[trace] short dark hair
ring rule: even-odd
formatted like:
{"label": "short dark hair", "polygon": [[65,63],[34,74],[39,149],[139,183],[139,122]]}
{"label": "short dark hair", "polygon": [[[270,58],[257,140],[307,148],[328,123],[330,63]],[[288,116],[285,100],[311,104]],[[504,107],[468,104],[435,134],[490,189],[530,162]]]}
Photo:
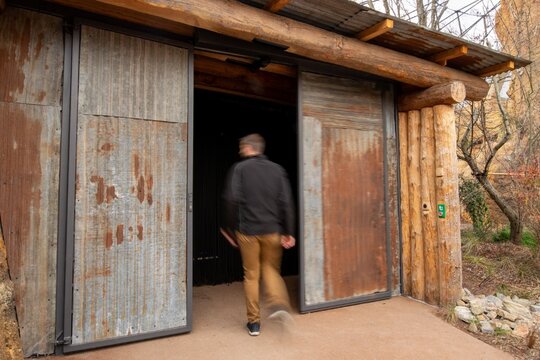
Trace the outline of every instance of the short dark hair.
{"label": "short dark hair", "polygon": [[259,153],[263,154],[265,149],[265,142],[264,138],[260,135],[256,133],[252,134],[250,134],[240,139],[240,145],[248,145],[252,146],[253,150]]}

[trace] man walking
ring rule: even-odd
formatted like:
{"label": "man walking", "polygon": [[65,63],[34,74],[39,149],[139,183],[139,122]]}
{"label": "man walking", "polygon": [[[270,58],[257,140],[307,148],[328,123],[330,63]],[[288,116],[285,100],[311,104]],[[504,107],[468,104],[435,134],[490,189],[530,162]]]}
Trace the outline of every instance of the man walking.
{"label": "man walking", "polygon": [[286,287],[280,272],[283,248],[288,249],[295,245],[294,230],[294,209],[290,186],[285,170],[279,165],[268,160],[264,154],[265,142],[259,134],[251,134],[240,139],[240,154],[243,160],[233,166],[230,171],[224,192],[226,228],[221,230],[222,234],[234,245],[240,248],[244,273],[244,287],[248,320],[247,327],[250,335],[255,336],[260,335],[260,321],[259,288],[261,278],[272,314],[268,317],[286,322],[292,321],[289,311],[290,303]]}

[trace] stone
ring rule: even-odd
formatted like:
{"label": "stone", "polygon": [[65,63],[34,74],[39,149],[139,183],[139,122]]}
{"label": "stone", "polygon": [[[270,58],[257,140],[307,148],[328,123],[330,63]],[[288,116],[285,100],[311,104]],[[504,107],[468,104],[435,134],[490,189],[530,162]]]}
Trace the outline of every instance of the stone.
{"label": "stone", "polygon": [[512,300],[513,301],[527,308],[532,304],[532,302],[526,299],[523,299],[513,295]]}
{"label": "stone", "polygon": [[516,323],[508,320],[503,320],[502,322],[507,325],[512,329],[514,329],[516,327]]}
{"label": "stone", "polygon": [[486,299],[477,298],[476,299],[472,299],[469,303],[471,311],[474,315],[479,315],[484,313],[486,304]]}
{"label": "stone", "polygon": [[533,318],[533,320],[538,323],[540,324],[540,312],[534,312],[533,314],[532,312]]}
{"label": "stone", "polygon": [[530,305],[529,308],[529,310],[533,313],[540,313],[540,305]]}
{"label": "stone", "polygon": [[454,312],[458,319],[459,319],[467,323],[471,323],[475,318],[473,314],[471,312],[469,308],[462,306],[457,306],[454,308]]}
{"label": "stone", "polygon": [[495,320],[491,321],[492,326],[496,329],[502,328],[505,324],[502,321],[498,320]]}
{"label": "stone", "polygon": [[480,321],[480,331],[485,334],[493,334],[494,332],[494,330],[491,324],[487,321]]}
{"label": "stone", "polygon": [[495,311],[490,311],[486,314],[487,318],[492,319],[490,320],[496,319],[497,315],[497,312]]}
{"label": "stone", "polygon": [[467,306],[467,303],[466,302],[462,300],[458,300],[457,303],[458,306]]}
{"label": "stone", "polygon": [[477,298],[481,299],[485,299],[487,297],[485,295],[481,294],[482,295],[477,295]]}
{"label": "stone", "polygon": [[476,318],[480,321],[486,321],[487,319],[487,317],[485,315],[481,314],[482,315],[477,315]]}
{"label": "stone", "polygon": [[503,304],[503,303],[502,299],[492,295],[489,296],[485,298],[488,306],[491,305],[493,305],[498,308],[502,308]]}
{"label": "stone", "polygon": [[522,305],[511,300],[509,300],[505,299],[504,301],[503,299],[503,308],[510,313],[517,316],[518,318],[525,319],[532,319],[532,317],[531,313],[528,308]]}
{"label": "stone", "polygon": [[503,310],[502,309],[503,314],[503,318],[508,320],[514,322],[518,319],[518,316],[516,315]]}
{"label": "stone", "polygon": [[472,292],[466,288],[463,288],[462,291],[463,296],[473,296]]}
{"label": "stone", "polygon": [[500,328],[501,330],[511,332],[512,330],[512,329],[509,325],[505,324],[502,324]]}
{"label": "stone", "polygon": [[505,299],[506,296],[504,294],[500,293],[496,293],[496,297],[500,299],[501,301]]}
{"label": "stone", "polygon": [[524,338],[528,336],[529,332],[529,327],[527,323],[525,323],[521,322],[523,323],[518,323],[512,332],[512,335],[517,337]]}
{"label": "stone", "polygon": [[472,332],[473,333],[478,333],[478,327],[476,323],[474,322],[473,322],[469,324],[468,331]]}

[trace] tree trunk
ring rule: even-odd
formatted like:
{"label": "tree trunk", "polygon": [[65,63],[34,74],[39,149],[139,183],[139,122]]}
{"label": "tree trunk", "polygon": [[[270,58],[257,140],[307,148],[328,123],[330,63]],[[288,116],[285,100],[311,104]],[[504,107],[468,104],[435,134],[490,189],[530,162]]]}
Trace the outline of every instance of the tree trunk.
{"label": "tree trunk", "polygon": [[500,194],[494,187],[485,175],[477,175],[476,177],[479,182],[486,191],[492,200],[496,203],[499,208],[507,218],[510,224],[510,237],[512,242],[516,244],[520,244],[523,230],[523,224],[519,215],[519,214],[506,203]]}

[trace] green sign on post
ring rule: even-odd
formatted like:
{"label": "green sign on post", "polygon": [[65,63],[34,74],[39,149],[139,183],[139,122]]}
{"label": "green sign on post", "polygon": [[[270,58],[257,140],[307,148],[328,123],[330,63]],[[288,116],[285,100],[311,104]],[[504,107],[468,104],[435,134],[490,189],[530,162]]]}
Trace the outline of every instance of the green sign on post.
{"label": "green sign on post", "polygon": [[439,204],[437,205],[438,213],[438,218],[446,218],[446,205],[444,204]]}

